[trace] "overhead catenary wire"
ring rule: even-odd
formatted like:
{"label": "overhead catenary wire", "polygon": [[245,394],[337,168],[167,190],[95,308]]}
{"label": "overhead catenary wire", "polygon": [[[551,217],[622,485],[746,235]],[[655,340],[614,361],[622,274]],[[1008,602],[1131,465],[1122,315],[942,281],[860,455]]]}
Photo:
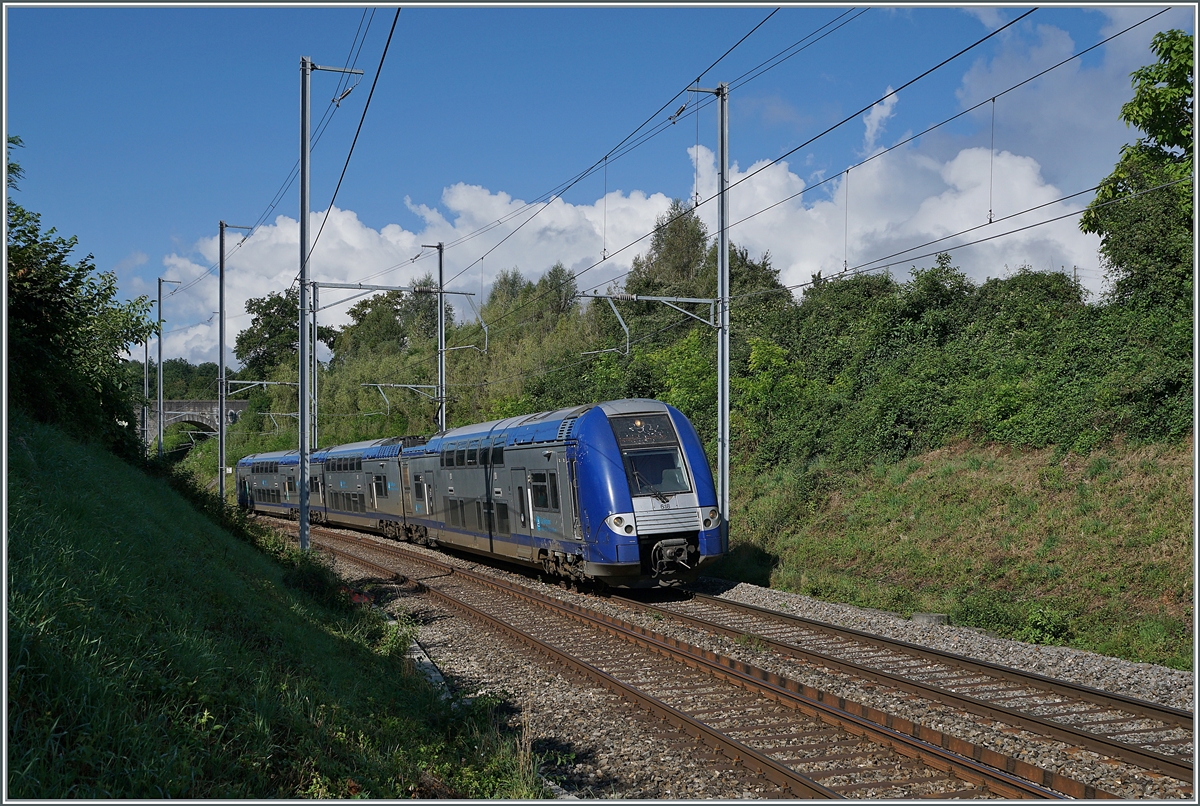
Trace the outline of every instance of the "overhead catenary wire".
{"label": "overhead catenary wire", "polygon": [[345,161],[342,171],[330,202],[328,206],[321,226],[308,251],[309,260],[320,238],[345,176],[375,90],[389,49],[401,9],[397,8],[389,34],[366,102],[357,128]]}
{"label": "overhead catenary wire", "polygon": [[[1023,85],[1028,83],[1033,81],[1032,80],[1036,79],[1044,74],[1049,72],[1052,70],[1065,64],[1070,60],[1077,59],[1081,56],[1089,52],[1093,49],[1097,48],[1110,41],[1114,38],[1123,34],[1131,30],[1137,26],[1145,23],[1157,16],[1164,11],[1160,11],[1145,19],[1138,23],[1128,26],[1128,28],[1121,31],[1116,32],[1116,34],[1110,36],[1105,38],[1102,41],[1098,42],[1089,48],[1084,49],[1080,52],[1068,57],[1067,59],[1064,59],[1057,64],[1053,66],[1046,68],[1042,71],[1040,71],[1032,76],[1027,78],[1021,82],[1012,86],[1006,90],[993,97],[999,97],[1009,92],[1019,88]],[[927,133],[937,127],[946,124],[950,121],[960,118],[962,115],[970,113],[974,109],[978,108],[978,106],[982,106],[982,104],[977,104],[977,107],[972,107],[971,109],[967,109],[963,112],[955,115],[940,124],[935,125],[928,128],[923,132],[911,138],[907,138],[904,143],[897,144],[891,148],[899,148],[899,146],[911,141],[911,140],[916,138],[922,136],[922,134]],[[536,301],[537,300],[530,300],[522,306],[519,306],[511,311],[507,312],[503,315],[502,319],[510,317],[522,308],[527,306]],[[660,228],[654,228],[656,229],[651,231],[647,235],[643,235],[641,238],[631,243],[622,249],[624,252],[624,248],[628,248],[632,246],[636,245],[637,242],[641,242],[646,237],[653,234],[653,233]],[[766,209],[762,210],[764,211],[759,211],[755,213],[751,213],[751,216],[746,217],[735,223],[742,223],[747,219],[756,215],[761,215],[761,212],[766,211]],[[576,278],[593,267],[599,264],[594,264],[593,266],[589,266],[588,269],[584,269],[584,270],[575,275]],[[883,151],[876,155],[872,155],[868,161],[872,158],[876,158],[877,156],[881,156],[885,152],[893,149],[889,149]],[[982,103],[994,103],[994,98],[989,98],[989,100]],[[1024,215],[1024,212],[1028,211],[1023,211],[1020,213],[1013,213],[1013,215]],[[769,205],[771,206],[766,208],[770,210],[770,207],[778,206],[781,202],[773,205]],[[960,55],[966,52],[968,48],[955,55]],[[864,107],[864,110],[870,108],[870,106],[874,106],[874,102],[867,107]],[[884,100],[892,94],[888,94],[888,96],[884,96],[884,98],[881,98],[881,101]],[[811,191],[813,187],[808,187],[810,188],[805,188],[806,191]],[[949,60],[941,62],[944,66]],[[994,31],[990,36],[994,35],[999,31]],[[793,194],[793,197],[789,197],[794,199],[794,196],[798,196],[798,194]],[[1017,20],[1013,20],[1013,23],[1018,22],[1020,18]],[[666,225],[671,225],[669,224],[673,222],[666,222],[665,226]],[[912,248],[920,248],[918,247],[912,247],[907,251],[911,251]],[[504,329],[498,331],[492,331],[495,332],[503,332]],[[1026,14],[1022,14],[1022,18],[1028,15]],[[931,71],[927,71],[923,75],[929,73]],[[860,113],[857,113],[851,117],[856,116]],[[1073,194],[1073,196],[1078,196],[1078,194]],[[1012,216],[1007,216],[1006,218],[1014,217]],[[517,323],[518,326],[523,323]],[[911,82],[903,86],[913,83]],[[612,257],[612,255],[608,255],[608,257]],[[606,282],[613,282],[611,280]],[[1012,230],[1015,231],[1021,231],[1019,230]],[[1032,12],[1026,12],[1031,14]],[[1037,223],[1032,225],[1038,225]],[[990,238],[985,240],[991,240]],[[1066,198],[1071,198],[1069,197],[1063,197]],[[917,80],[916,78],[912,80]],[[862,162],[858,164],[863,164]],[[1050,223],[1049,221],[1045,223]],[[552,290],[557,290],[556,288]],[[797,289],[800,286],[798,285]],[[900,90],[895,90],[898,91]],[[1086,192],[1088,191],[1083,191]],[[1043,205],[1038,205],[1041,206]],[[1026,228],[1021,228],[1024,229]],[[1013,233],[1008,233],[1011,234]],[[617,253],[612,253],[615,254]],[[494,322],[493,325],[494,327]]]}
{"label": "overhead catenary wire", "polygon": [[[1086,53],[1102,45],[1116,37],[1131,30],[1139,25],[1143,24],[1153,18],[1164,12],[1159,12],[1137,23],[1132,25],[1125,29],[1110,36],[1090,47],[1071,56],[1048,68],[1037,73],[1005,90],[1004,92],[998,93],[996,97],[1012,91],[1034,80],[1044,74],[1063,65],[1072,60],[1080,57]],[[922,134],[926,133],[959,117],[972,111],[983,103],[990,103],[990,98],[989,101],[985,101],[978,105],[949,118],[941,123],[932,126],[925,130]],[[903,143],[899,143],[890,148],[877,153],[865,160],[860,165],[872,159],[874,159],[891,150],[899,147],[905,143],[909,142],[917,137],[922,135],[914,135],[914,136],[906,139]],[[493,329],[498,321],[502,320],[515,313],[521,309],[530,305],[539,298],[535,298],[530,300],[523,305],[515,309],[509,311],[500,317],[500,320],[492,323]],[[614,255],[640,242],[660,229],[660,227],[656,227],[655,229],[618,251],[613,253]],[[575,275],[574,275],[572,279],[576,279],[584,273],[599,264],[598,263],[592,265]],[[894,91],[884,96],[885,97],[864,108],[864,111],[874,105],[874,103],[878,103],[895,93],[897,91]],[[730,225],[731,227],[765,211],[760,211],[744,218],[732,225]],[[627,276],[628,272],[615,278],[611,278],[605,282],[612,282],[616,279],[620,279],[620,277]],[[531,320],[527,318],[527,319],[517,323],[512,327],[517,327]],[[968,47],[955,55],[961,55],[971,49]],[[502,328],[500,330],[492,332],[499,334],[510,328]],[[914,79],[901,86],[908,86],[918,79]],[[671,221],[666,222],[661,226],[669,226],[674,220],[673,218]],[[770,209],[783,202],[778,202],[765,209]],[[998,30],[988,35],[989,37],[995,34],[999,32],[999,28]],[[922,74],[922,76],[929,74],[933,69]],[[942,66],[951,60],[946,60],[941,63]],[[976,45],[988,38],[988,37],[984,37],[984,39],[976,43]],[[800,193],[814,189],[810,187]],[[546,291],[546,294],[552,293],[552,291],[556,289]],[[1018,17],[1018,20],[1014,20],[1010,25],[1020,20]],[[799,194],[792,194],[794,195],[788,198],[793,198]],[[1031,11],[1026,14],[1021,16],[1026,16],[1033,11]],[[854,117],[861,113],[861,110],[860,113],[856,113]],[[848,264],[845,268],[849,269]],[[1085,193],[1090,191],[1081,191]],[[1080,194],[1071,194],[1075,196]],[[921,76],[917,76],[919,80]],[[970,46],[974,48],[974,45]],[[905,250],[910,252],[911,250]]]}
{"label": "overhead catenary wire", "polygon": [[[602,166],[627,142],[672,104],[681,95],[688,91],[687,87],[677,93],[607,153],[579,175],[565,187],[555,193],[527,219],[481,256],[479,261],[492,253],[551,204],[554,200]],[[775,8],[763,19],[697,76],[696,82],[727,57],[778,12],[780,8]],[[450,283],[474,266],[474,261],[446,282]]]}
{"label": "overhead catenary wire", "polygon": [[[673,121],[668,118],[640,136],[634,136],[682,94],[689,91],[692,85],[688,87],[677,93],[636,129],[596,163],[508,214],[446,244],[445,249],[449,250],[484,234],[522,215],[538,205],[546,204],[601,168],[607,168],[607,163],[626,155],[668,129]],[[827,36],[866,11],[862,10],[852,18],[823,33],[821,31],[849,14],[852,9],[819,27],[779,53],[743,74],[743,78],[758,69],[756,74],[749,77],[743,83],[751,80]],[[719,63],[776,13],[772,12],[699,75],[697,81]],[[404,266],[410,260],[392,265],[361,278],[362,282],[380,277]],[[694,114],[714,101],[708,99],[688,104],[686,108]],[[796,48],[814,36],[818,37],[781,60],[779,56]],[[472,267],[472,262],[448,282],[452,281]],[[420,253],[416,259],[422,259],[434,253]],[[778,63],[765,66],[775,59],[779,59]]]}
{"label": "overhead catenary wire", "polygon": [[[1028,11],[984,36],[933,66],[849,116],[838,122],[777,158],[765,164],[726,188],[727,192],[800,149],[828,134],[867,111],[875,105],[898,93],[962,56],[1038,10],[1036,7]],[[609,255],[610,258],[634,246],[670,224],[690,211],[685,211]],[[604,261],[597,261],[574,275],[573,280],[600,265]],[[518,308],[501,316],[500,321],[541,298],[536,297]],[[665,109],[679,96],[681,91],[659,110],[656,115]],[[718,194],[706,198],[701,204],[714,200]],[[543,296],[558,289],[550,289]]]}
{"label": "overhead catenary wire", "polygon": [[[238,251],[259,229],[281,201],[298,176],[300,160],[296,160],[289,173],[264,210],[254,222],[250,229],[226,255],[227,259]],[[348,76],[344,74],[339,77],[338,91],[335,95],[335,100],[331,100],[317,124],[313,143],[314,147],[319,143],[339,106],[336,100],[341,93],[341,80],[348,80]],[[363,31],[362,17],[351,45],[346,64],[348,68],[357,62],[356,45],[360,54],[370,28],[369,20],[360,40],[358,32]],[[214,263],[201,273],[170,292],[168,297],[188,290],[213,273],[218,267],[218,263]],[[372,21],[375,10],[371,10]]]}
{"label": "overhead catenary wire", "polygon": [[[590,362],[594,358],[594,354],[576,361],[473,384],[449,384],[453,388],[481,388],[531,377],[536,377],[572,369]],[[1066,214],[967,243],[953,246],[939,251],[943,252],[974,245],[1031,229],[1082,214],[1085,210],[1077,210]],[[748,292],[731,297],[731,307],[738,307],[752,297],[791,291],[813,285],[814,281],[810,281],[784,287]],[[1193,181],[1193,177],[1187,177],[1159,185],[1129,196],[1104,202],[1100,206],[1121,203],[1137,197],[1185,182]],[[630,342],[631,346],[642,343],[691,321],[691,317],[683,316],[667,325]],[[881,267],[873,264],[880,262],[881,258],[846,270],[844,276],[853,276],[878,271]],[[995,223],[1027,213],[1027,210],[997,220]],[[911,259],[919,259],[932,256],[938,252],[932,252]],[[1097,188],[1093,188],[1065,198],[1081,195]],[[1031,210],[1047,205],[1039,205]]]}
{"label": "overhead catenary wire", "polygon": [[[1194,182],[1194,175],[1159,184],[1144,190],[1087,207],[969,242],[942,247],[935,251],[903,258],[904,261],[918,260],[976,245],[1084,214],[1089,209],[1096,209],[1127,202],[1133,199],[1186,182]],[[848,270],[845,274],[852,276],[877,271],[887,266],[877,265],[885,260],[891,260],[893,256],[866,261]],[[780,292],[785,290],[790,291],[813,285],[812,280],[779,288],[747,292],[735,297],[742,298]],[[1056,203],[1061,203],[1061,199],[998,219],[995,223],[1023,215],[1030,211]],[[1097,190],[1099,185],[1087,190],[1076,193],[1064,198],[1070,198]],[[986,225],[978,225],[946,238],[973,231]],[[913,247],[896,255],[904,254],[923,247]],[[934,240],[926,246],[939,242]]]}

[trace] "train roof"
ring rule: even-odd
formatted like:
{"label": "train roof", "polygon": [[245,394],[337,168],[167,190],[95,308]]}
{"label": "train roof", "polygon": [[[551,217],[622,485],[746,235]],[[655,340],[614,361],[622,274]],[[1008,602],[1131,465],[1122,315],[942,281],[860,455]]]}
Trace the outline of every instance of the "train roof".
{"label": "train roof", "polygon": [[[516,416],[453,428],[427,438],[408,436],[363,441],[324,448],[312,452],[309,460],[320,464],[329,458],[351,457],[369,459],[391,458],[403,454],[413,456],[440,453],[443,444],[502,435],[507,446],[562,441],[571,437],[575,420],[593,408],[600,408],[608,416],[668,410],[666,405],[654,399],[623,399]],[[298,465],[298,451],[290,450],[254,454],[239,460],[238,467],[262,461],[275,461],[283,465]]]}
{"label": "train roof", "polygon": [[624,399],[614,401],[570,407],[458,427],[432,436],[424,446],[404,451],[407,455],[419,455],[439,452],[445,442],[458,443],[465,440],[480,439],[490,436],[503,435],[507,446],[548,442],[560,442],[571,437],[575,420],[593,408],[601,408],[607,416],[667,410],[666,404],[652,399]]}
{"label": "train roof", "polygon": [[244,457],[237,462],[237,466],[241,467],[250,465],[257,462],[277,462],[282,465],[298,465],[298,450],[279,450],[252,454]]}

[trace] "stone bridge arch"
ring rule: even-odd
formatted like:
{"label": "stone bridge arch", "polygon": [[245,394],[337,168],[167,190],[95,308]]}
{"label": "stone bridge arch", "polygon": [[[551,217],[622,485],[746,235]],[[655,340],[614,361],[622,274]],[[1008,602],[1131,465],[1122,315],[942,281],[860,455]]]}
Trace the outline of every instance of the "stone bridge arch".
{"label": "stone bridge arch", "polygon": [[[219,428],[219,400],[163,400],[163,429],[173,424],[187,422],[201,426],[215,433]],[[249,406],[249,400],[230,400],[226,399],[225,404],[226,427],[236,422]],[[148,415],[148,433],[152,441],[156,437],[158,428],[158,418],[157,413],[152,406]]]}

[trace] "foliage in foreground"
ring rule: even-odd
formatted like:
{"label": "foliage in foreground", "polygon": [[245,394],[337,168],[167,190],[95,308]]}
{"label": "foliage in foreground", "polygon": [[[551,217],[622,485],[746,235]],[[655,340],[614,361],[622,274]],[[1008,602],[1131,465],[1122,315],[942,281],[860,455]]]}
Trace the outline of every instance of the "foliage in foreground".
{"label": "foliage in foreground", "polygon": [[[139,343],[152,331],[147,297],[119,302],[114,272],[98,272],[90,254],[76,261],[72,257],[78,239],[58,237],[54,228],[43,231],[40,216],[16,203],[10,193],[6,205],[7,239],[6,243],[8,403],[39,421],[57,423],[81,437],[91,439],[126,457],[138,455],[137,415],[142,390],[129,384],[122,355],[130,344]],[[13,192],[24,172],[9,156],[6,164],[8,189]],[[23,146],[19,137],[9,136],[7,149]]]}
{"label": "foliage in foreground", "polygon": [[429,797],[430,772],[443,780],[443,789],[464,797],[537,797],[530,762],[487,704],[451,706],[402,657],[414,626],[389,624],[373,611],[348,606],[328,566],[271,541],[249,524],[230,523],[242,540],[219,528],[157,481],[99,450],[79,446],[55,430],[17,418],[10,425],[8,497],[8,796],[19,798]]}

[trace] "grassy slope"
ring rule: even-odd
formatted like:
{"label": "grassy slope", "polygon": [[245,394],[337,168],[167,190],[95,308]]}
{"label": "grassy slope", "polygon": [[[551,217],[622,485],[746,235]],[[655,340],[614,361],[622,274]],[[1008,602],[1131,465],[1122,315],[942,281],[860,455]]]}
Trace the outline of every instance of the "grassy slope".
{"label": "grassy slope", "polygon": [[462,795],[475,797],[538,796],[512,739],[502,739],[486,707],[451,711],[401,657],[411,630],[395,630],[372,610],[330,609],[285,585],[285,568],[257,548],[214,526],[165,485],[103,452],[80,446],[52,430],[18,421],[10,423],[8,494],[8,796],[20,798],[105,797],[405,797],[421,793],[422,772],[432,772]]}
{"label": "grassy slope", "polygon": [[949,613],[954,623],[985,628],[1028,641],[1071,645],[1138,660],[1192,668],[1193,568],[1192,443],[1179,446],[1113,447],[1084,456],[1055,454],[1052,450],[1017,452],[1005,448],[960,446],[937,451],[846,478],[818,499],[798,491],[803,482],[781,471],[758,486],[764,495],[742,509],[742,548],[719,573],[768,578],[773,586],[823,598],[900,612],[927,611]]}

